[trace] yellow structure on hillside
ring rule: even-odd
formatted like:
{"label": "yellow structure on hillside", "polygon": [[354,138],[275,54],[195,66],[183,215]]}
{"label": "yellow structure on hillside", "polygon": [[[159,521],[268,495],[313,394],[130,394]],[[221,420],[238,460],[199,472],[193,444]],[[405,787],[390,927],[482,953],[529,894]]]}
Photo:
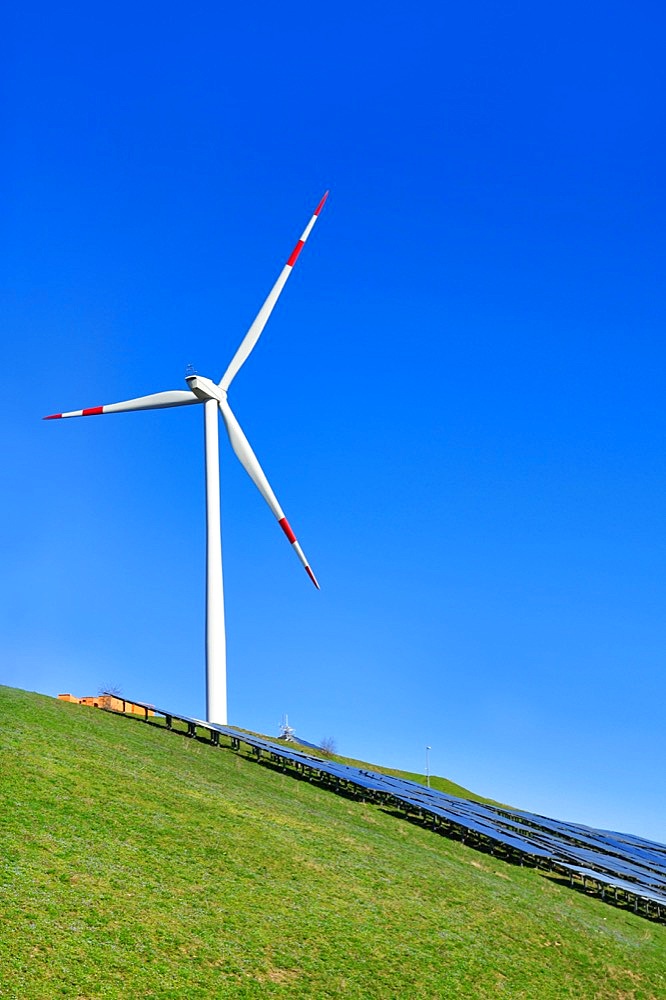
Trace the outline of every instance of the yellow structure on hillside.
{"label": "yellow structure on hillside", "polygon": [[145,709],[121,697],[108,694],[104,694],[94,697],[85,697],[79,698],[70,694],[59,694],[57,699],[73,703],[111,710],[128,714],[137,714],[146,715],[146,711],[149,716],[154,716],[154,711]]}

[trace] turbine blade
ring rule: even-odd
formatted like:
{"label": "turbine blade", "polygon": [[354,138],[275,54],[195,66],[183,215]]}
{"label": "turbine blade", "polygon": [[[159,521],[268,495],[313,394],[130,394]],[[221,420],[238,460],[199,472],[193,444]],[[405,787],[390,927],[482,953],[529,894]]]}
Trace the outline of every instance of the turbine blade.
{"label": "turbine blade", "polygon": [[222,389],[226,391],[234,378],[254,348],[267,322],[303,247],[319,215],[328,196],[328,190],[316,208],[311,219],[292,252],[264,303],[245,336],[219,384]]}
{"label": "turbine blade", "polygon": [[302,550],[266,477],[247,439],[229,405],[226,401],[219,401],[219,406],[233,450],[248,474],[255,484],[276,518],[313,583],[319,589],[319,585]]}
{"label": "turbine blade", "polygon": [[201,401],[195,394],[188,390],[172,390],[153,394],[129,400],[86,409],[54,414],[42,418],[47,420],[63,418],[96,415],[109,413],[162,408],[200,403]]}

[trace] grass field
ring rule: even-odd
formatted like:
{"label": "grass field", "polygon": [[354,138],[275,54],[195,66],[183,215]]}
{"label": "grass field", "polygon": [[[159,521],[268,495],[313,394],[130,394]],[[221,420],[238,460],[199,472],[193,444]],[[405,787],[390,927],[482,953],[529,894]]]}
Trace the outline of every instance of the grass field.
{"label": "grass field", "polygon": [[534,871],[507,865],[367,805],[341,797],[265,767],[228,749],[216,749],[140,722],[0,686],[0,997],[21,1000],[116,998],[366,998],[621,998],[666,999],[666,928],[565,888]]}

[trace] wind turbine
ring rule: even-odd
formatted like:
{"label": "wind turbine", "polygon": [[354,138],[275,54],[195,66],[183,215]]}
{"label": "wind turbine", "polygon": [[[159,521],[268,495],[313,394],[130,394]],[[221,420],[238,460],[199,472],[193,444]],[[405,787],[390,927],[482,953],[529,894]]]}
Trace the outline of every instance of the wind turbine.
{"label": "wind turbine", "polygon": [[227,394],[233,380],[253,350],[270,316],[301,251],[314,226],[328,196],[326,192],[284,266],[277,280],[240,344],[220,382],[194,374],[186,375],[188,390],[169,390],[121,402],[79,410],[49,415],[46,420],[139,410],[166,408],[201,403],[204,407],[205,466],[206,480],[206,720],[220,724],[227,724],[226,671],[226,646],[224,614],[221,538],[218,417],[218,408],[224,422],[233,450],[275,516],[314,585],[319,589],[319,584],[249,443],[228,403]]}

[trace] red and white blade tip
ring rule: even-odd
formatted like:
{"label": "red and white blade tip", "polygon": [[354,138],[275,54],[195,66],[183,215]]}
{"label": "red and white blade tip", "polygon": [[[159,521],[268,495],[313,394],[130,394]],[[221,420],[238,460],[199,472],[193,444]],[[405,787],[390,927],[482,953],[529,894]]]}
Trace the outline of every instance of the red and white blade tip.
{"label": "red and white blade tip", "polygon": [[297,540],[295,535],[286,517],[283,516],[278,522],[283,531],[288,539],[314,585],[319,590],[320,586],[316,578],[309,565],[301,547]]}
{"label": "red and white blade tip", "polygon": [[[318,217],[328,196],[329,192],[327,191],[316,208],[308,225],[295,246],[286,262],[286,267],[293,268]],[[283,272],[282,279],[282,286],[290,272]]]}
{"label": "red and white blade tip", "polygon": [[41,419],[48,420],[57,419],[66,417],[77,416],[81,416],[98,415],[103,413],[104,408],[100,405],[99,407],[89,408],[77,411],[73,411],[64,413],[59,413],[45,416]]}
{"label": "red and white blade tip", "polygon": [[314,215],[317,216],[319,215],[326,201],[329,194],[328,189],[323,196],[317,207],[314,212]]}

